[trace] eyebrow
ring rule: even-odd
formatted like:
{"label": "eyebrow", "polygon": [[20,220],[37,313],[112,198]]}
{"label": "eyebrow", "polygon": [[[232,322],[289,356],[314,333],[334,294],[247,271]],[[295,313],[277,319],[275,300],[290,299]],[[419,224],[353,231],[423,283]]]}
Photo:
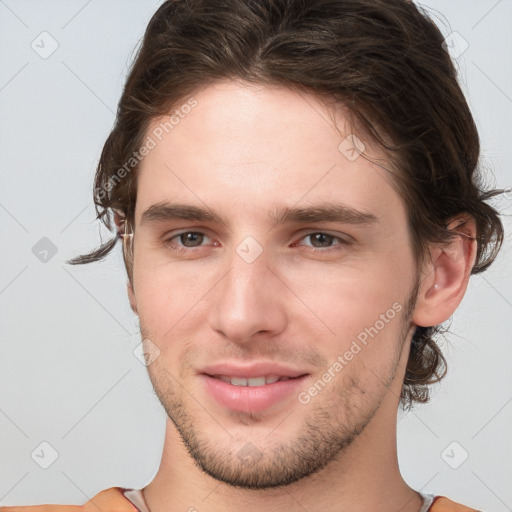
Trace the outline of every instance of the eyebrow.
{"label": "eyebrow", "polygon": [[[303,207],[285,207],[269,213],[270,219],[277,225],[289,222],[300,223],[333,222],[357,225],[369,225],[377,222],[378,218],[373,214],[368,212],[357,210],[346,205],[333,203],[323,203],[318,205]],[[227,225],[226,219],[209,207],[201,207],[177,203],[162,202],[150,206],[143,213],[141,219],[141,225],[154,222],[175,220],[177,219],[209,222]]]}
{"label": "eyebrow", "polygon": [[225,224],[223,218],[213,210],[207,207],[200,207],[183,204],[176,204],[165,202],[153,204],[144,211],[141,218],[141,225],[148,223],[162,221],[166,221],[178,219],[215,222],[221,224]]}
{"label": "eyebrow", "polygon": [[363,225],[376,223],[378,219],[374,214],[358,210],[343,204],[325,203],[316,206],[302,207],[287,207],[282,209],[275,213],[270,213],[270,216],[276,225],[282,224],[288,222],[306,223],[325,222],[335,222],[348,224]]}

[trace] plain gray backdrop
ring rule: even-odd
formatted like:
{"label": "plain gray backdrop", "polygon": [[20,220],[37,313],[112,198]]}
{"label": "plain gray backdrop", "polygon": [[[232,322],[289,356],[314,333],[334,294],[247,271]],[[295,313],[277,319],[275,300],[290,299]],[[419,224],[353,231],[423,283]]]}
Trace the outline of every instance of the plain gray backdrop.
{"label": "plain gray backdrop", "polygon": [[[140,489],[152,479],[159,465],[166,417],[153,393],[144,365],[137,359],[138,324],[126,297],[126,278],[119,246],[105,262],[71,268],[64,260],[97,246],[100,240],[92,202],[92,179],[102,146],[111,128],[129,62],[151,16],[161,2],[153,0],[80,0],[52,1],[0,0],[0,218],[1,234],[0,301],[0,504],[83,503],[102,489],[115,485]],[[512,194],[497,203],[505,211],[506,245],[490,271],[473,277],[462,305],[454,316],[444,349],[449,365],[448,377],[435,389],[431,403],[399,416],[399,461],[404,478],[414,489],[444,495],[479,509],[496,512],[512,511],[512,299],[511,232]],[[426,4],[448,38],[451,53],[457,62],[461,82],[477,122],[482,142],[482,163],[493,171],[489,176],[491,185],[512,186],[512,0],[433,0]]]}

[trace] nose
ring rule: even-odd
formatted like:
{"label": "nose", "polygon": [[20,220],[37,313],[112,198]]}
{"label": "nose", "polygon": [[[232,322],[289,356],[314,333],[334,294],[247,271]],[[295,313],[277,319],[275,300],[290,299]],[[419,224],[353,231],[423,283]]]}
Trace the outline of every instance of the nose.
{"label": "nose", "polygon": [[268,265],[266,258],[263,254],[255,261],[248,263],[236,254],[230,259],[230,270],[216,286],[214,292],[210,297],[211,302],[210,325],[212,329],[233,343],[240,344],[250,343],[256,335],[268,337],[272,337],[279,334],[285,330],[287,322],[287,313],[284,305],[291,300],[287,295],[287,289]]}

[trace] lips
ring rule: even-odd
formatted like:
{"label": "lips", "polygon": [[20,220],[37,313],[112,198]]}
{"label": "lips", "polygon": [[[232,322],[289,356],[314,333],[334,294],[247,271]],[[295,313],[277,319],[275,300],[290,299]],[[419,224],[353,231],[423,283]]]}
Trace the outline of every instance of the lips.
{"label": "lips", "polygon": [[308,370],[301,370],[281,363],[260,361],[256,361],[249,363],[244,363],[236,364],[232,362],[219,363],[207,366],[200,371],[200,373],[215,377],[226,376],[230,378],[235,378],[237,377],[246,379],[277,376],[279,380],[286,378],[294,378],[308,373]]}
{"label": "lips", "polygon": [[203,382],[207,393],[219,406],[233,411],[249,413],[262,412],[296,394],[298,386],[302,384],[309,374],[307,371],[298,369],[281,364],[269,362],[255,362],[248,364],[242,364],[224,363],[212,365],[201,370],[199,377]]}
{"label": "lips", "polygon": [[253,377],[247,377],[249,378],[223,375],[214,375],[213,377],[235,386],[248,386],[253,387],[262,386],[274,383],[280,381],[288,380],[291,377],[285,376],[271,375],[267,376]]}

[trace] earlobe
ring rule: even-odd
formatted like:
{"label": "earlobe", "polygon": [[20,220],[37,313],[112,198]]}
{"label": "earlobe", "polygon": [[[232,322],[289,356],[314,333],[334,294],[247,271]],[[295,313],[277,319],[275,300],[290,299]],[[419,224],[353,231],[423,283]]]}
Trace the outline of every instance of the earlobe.
{"label": "earlobe", "polygon": [[132,283],[129,281],[127,285],[127,289],[128,295],[129,300],[132,311],[137,315],[138,315],[138,313],[135,296],[133,289]]}
{"label": "earlobe", "polygon": [[431,258],[425,266],[422,279],[412,320],[416,325],[426,327],[438,325],[449,319],[459,305],[466,291],[471,271],[475,263],[477,246],[476,237],[476,229],[474,220],[469,215],[461,215],[451,221],[447,228],[455,234],[453,240],[447,244],[434,247],[431,253]]}
{"label": "earlobe", "polygon": [[125,220],[126,216],[125,216],[124,212],[118,209],[112,209],[113,213],[114,222],[116,227],[117,233],[120,234],[124,233],[125,224]]}

